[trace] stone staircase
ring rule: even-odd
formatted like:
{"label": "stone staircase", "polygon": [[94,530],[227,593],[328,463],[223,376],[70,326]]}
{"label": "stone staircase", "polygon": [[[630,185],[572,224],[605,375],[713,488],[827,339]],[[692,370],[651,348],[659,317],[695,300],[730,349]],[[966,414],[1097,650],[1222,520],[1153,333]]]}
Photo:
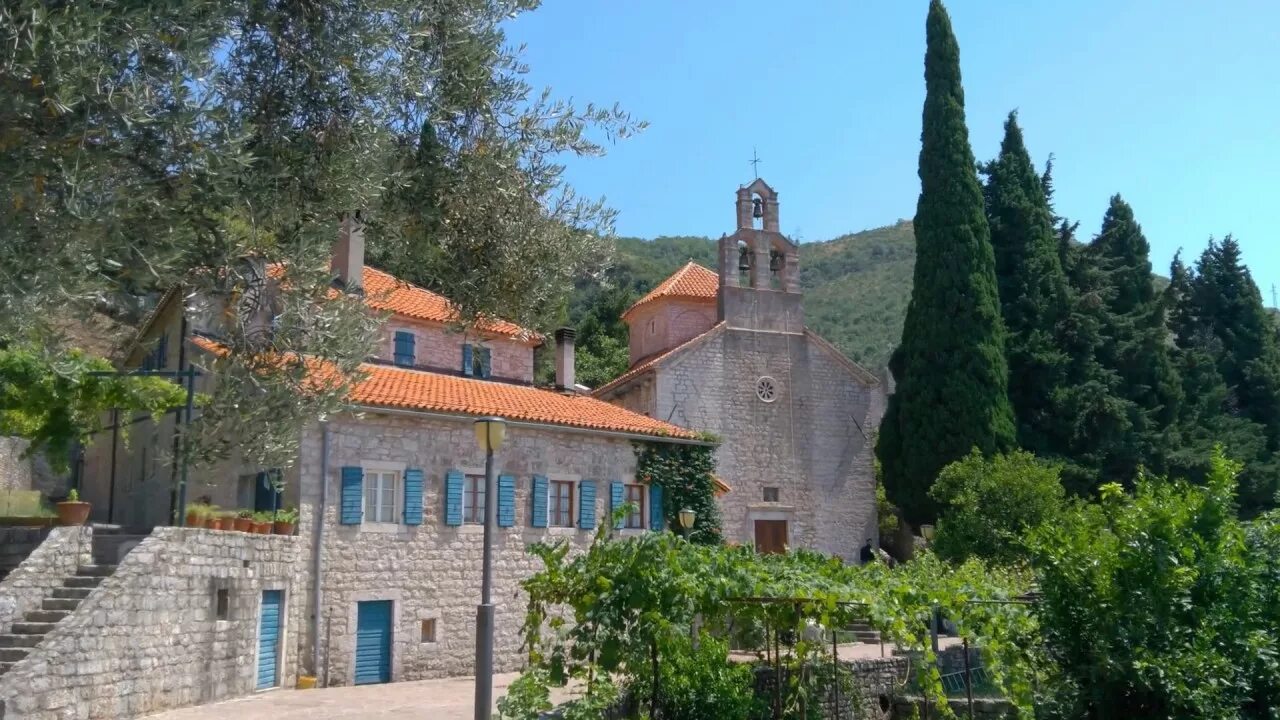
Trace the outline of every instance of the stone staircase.
{"label": "stone staircase", "polygon": [[881,633],[875,629],[868,623],[862,620],[858,620],[849,625],[845,630],[850,633],[857,642],[872,644],[879,644],[882,640]]}
{"label": "stone staircase", "polygon": [[56,587],[42,601],[40,609],[26,612],[22,620],[13,622],[7,633],[0,634],[0,677],[28,655],[60,621],[72,614],[100,583],[114,572],[120,559],[147,536],[123,534],[118,531],[107,530],[94,532],[92,551],[93,564],[80,566],[74,575],[63,578],[61,587]]}
{"label": "stone staircase", "polygon": [[81,566],[75,575],[63,579],[62,586],[54,589],[49,596],[44,598],[40,609],[25,613],[23,620],[13,623],[7,634],[0,634],[0,677],[14,665],[27,656],[60,621],[71,614],[102,580],[111,575],[115,569],[115,565],[95,565]]}

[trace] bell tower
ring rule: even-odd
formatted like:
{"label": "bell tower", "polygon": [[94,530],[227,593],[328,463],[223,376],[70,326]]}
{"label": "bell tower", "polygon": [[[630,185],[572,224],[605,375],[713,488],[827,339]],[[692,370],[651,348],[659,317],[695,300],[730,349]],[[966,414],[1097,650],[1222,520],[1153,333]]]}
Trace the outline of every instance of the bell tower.
{"label": "bell tower", "polygon": [[758,178],[736,191],[736,230],[732,235],[722,236],[719,242],[719,266],[720,270],[719,317],[731,327],[802,332],[804,325],[802,298],[799,280],[799,248],[780,232],[778,194],[763,179]]}

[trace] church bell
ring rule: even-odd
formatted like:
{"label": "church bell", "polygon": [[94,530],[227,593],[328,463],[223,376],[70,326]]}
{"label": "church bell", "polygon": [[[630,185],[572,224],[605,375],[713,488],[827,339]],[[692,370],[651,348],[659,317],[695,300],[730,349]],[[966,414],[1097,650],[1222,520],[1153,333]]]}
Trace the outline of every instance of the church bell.
{"label": "church bell", "polygon": [[753,204],[752,217],[755,219],[759,219],[763,217],[763,202],[761,198],[757,197],[752,199]]}
{"label": "church bell", "polygon": [[740,253],[738,267],[740,271],[745,272],[750,271],[751,267],[749,248],[745,245],[740,248]]}

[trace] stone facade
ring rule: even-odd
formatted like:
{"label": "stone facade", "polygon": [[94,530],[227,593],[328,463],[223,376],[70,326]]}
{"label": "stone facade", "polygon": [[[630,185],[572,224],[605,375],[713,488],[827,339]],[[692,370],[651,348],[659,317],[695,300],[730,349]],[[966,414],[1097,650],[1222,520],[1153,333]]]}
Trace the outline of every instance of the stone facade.
{"label": "stone facade", "polygon": [[[391,599],[393,611],[392,681],[464,675],[474,671],[475,615],[480,598],[483,528],[479,525],[447,526],[443,517],[444,474],[454,468],[469,474],[483,474],[485,460],[476,443],[471,419],[369,414],[360,419],[336,418],[328,424],[327,495],[322,553],[321,666],[314,670],[324,684],[352,684],[357,602]],[[496,605],[495,664],[499,672],[519,669],[523,661],[519,631],[526,608],[519,582],[540,569],[540,563],[525,551],[530,543],[563,541],[584,549],[594,537],[595,530],[531,527],[531,476],[536,473],[554,480],[597,480],[596,520],[606,518],[609,480],[633,481],[635,457],[632,441],[595,434],[515,425],[508,428],[506,441],[495,459],[497,473],[516,477],[515,526],[497,529],[494,554],[494,601]],[[419,527],[400,523],[345,525],[339,524],[340,469],[344,466],[387,469],[401,473],[408,467],[424,470],[424,520]],[[311,535],[319,505],[323,428],[316,428],[304,438],[301,467],[301,535]],[[435,620],[435,642],[423,642],[421,621]]]}
{"label": "stone facade", "polygon": [[632,330],[629,334],[629,346],[630,362],[634,364],[643,359],[677,346],[709,330],[717,321],[716,304],[691,300],[674,299],[668,301],[652,303],[638,309],[627,319]]}
{"label": "stone facade", "polygon": [[4,579],[7,575],[21,564],[34,550],[40,546],[51,531],[50,527],[0,527],[0,580]]}
{"label": "stone facade", "polygon": [[[855,561],[866,539],[877,539],[872,441],[887,400],[878,379],[806,328],[798,277],[799,249],[777,231],[777,198],[772,189],[759,180],[737,193],[738,231],[721,240],[718,324],[706,323],[703,334],[657,360],[652,368],[600,390],[597,396],[626,408],[685,427],[716,434],[722,440],[716,455],[718,474],[733,489],[720,498],[726,539],[747,544],[756,543],[757,521],[784,521],[787,546],[814,549]],[[679,301],[663,298],[652,300],[632,320],[678,312]],[[763,228],[753,228],[753,200],[760,200]],[[750,271],[740,274],[737,264],[744,249],[750,259]],[[647,336],[647,325],[630,323],[634,349],[636,335]]]}
{"label": "stone facade", "polygon": [[[55,588],[60,586],[63,578],[74,573],[80,565],[89,563],[92,550],[92,530],[88,527],[55,527],[50,530],[44,541],[31,551],[21,563],[0,581],[0,632],[6,632],[13,622],[22,619],[25,613],[39,608],[42,600]],[[10,539],[13,529],[0,534],[0,540]]]}
{"label": "stone facade", "polygon": [[462,345],[469,344],[482,346],[491,350],[491,370],[493,378],[532,384],[534,364],[532,343],[495,335],[464,334],[444,326],[401,316],[397,316],[387,323],[384,337],[373,354],[374,359],[389,363],[393,361],[395,331],[408,331],[414,333],[416,366],[423,368],[455,373],[461,369]]}
{"label": "stone facade", "polygon": [[[293,636],[303,625],[303,603],[296,596],[304,539],[191,529],[159,528],[126,556],[113,575],[105,579],[71,615],[59,623],[30,654],[0,678],[0,701],[6,706],[6,720],[105,719],[126,718],[243,695],[255,690],[260,607],[263,590],[284,590],[285,606],[279,685],[292,685],[296,678],[296,641]],[[217,618],[217,591],[226,589],[229,602],[225,619]],[[75,552],[68,552],[66,563],[74,574]],[[82,544],[87,548],[88,530],[64,528],[87,538]],[[57,535],[50,538],[69,543],[72,538]]]}

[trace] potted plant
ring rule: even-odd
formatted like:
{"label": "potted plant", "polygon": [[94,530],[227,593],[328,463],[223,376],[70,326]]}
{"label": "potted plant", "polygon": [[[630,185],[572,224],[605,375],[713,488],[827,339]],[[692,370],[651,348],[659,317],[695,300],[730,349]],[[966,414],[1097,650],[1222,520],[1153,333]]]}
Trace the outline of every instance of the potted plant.
{"label": "potted plant", "polygon": [[254,511],[246,509],[241,509],[236,514],[234,522],[234,530],[247,533],[253,531],[253,519]]}
{"label": "potted plant", "polygon": [[207,506],[203,503],[191,503],[186,506],[185,523],[186,527],[199,527],[203,526],[203,520],[207,512]]}
{"label": "potted plant", "polygon": [[205,512],[203,518],[203,526],[207,529],[221,529],[221,521],[218,507],[214,505],[206,505]]}
{"label": "potted plant", "polygon": [[254,523],[253,532],[259,534],[270,534],[272,527],[272,515],[268,512],[263,511],[255,513],[253,517]]}
{"label": "potted plant", "polygon": [[280,535],[292,535],[299,515],[297,508],[286,508],[277,512],[274,522],[274,533]]}
{"label": "potted plant", "polygon": [[65,501],[56,504],[56,511],[58,515],[59,521],[62,526],[77,526],[85,524],[88,518],[90,510],[90,504],[79,500],[78,489],[71,489]]}
{"label": "potted plant", "polygon": [[227,511],[220,514],[222,528],[221,529],[225,531],[234,531],[234,524],[238,514],[234,511]]}

